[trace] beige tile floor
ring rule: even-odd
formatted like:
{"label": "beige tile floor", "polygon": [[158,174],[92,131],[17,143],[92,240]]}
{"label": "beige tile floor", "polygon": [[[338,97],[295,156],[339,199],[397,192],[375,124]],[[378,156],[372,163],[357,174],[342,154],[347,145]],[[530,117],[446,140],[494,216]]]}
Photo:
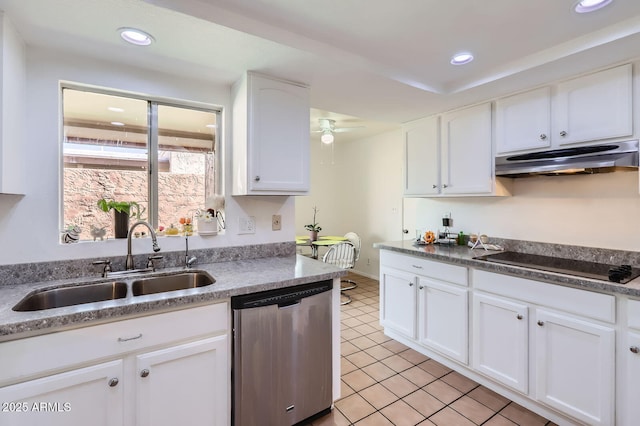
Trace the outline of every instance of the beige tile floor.
{"label": "beige tile floor", "polygon": [[342,396],[331,413],[313,422],[313,426],[342,425],[418,425],[461,426],[485,425],[490,426],[549,426],[555,424],[451,370],[443,365],[384,335],[379,322],[379,282],[353,273],[350,277],[358,282],[358,288],[349,291],[353,301],[341,308],[341,338]]}

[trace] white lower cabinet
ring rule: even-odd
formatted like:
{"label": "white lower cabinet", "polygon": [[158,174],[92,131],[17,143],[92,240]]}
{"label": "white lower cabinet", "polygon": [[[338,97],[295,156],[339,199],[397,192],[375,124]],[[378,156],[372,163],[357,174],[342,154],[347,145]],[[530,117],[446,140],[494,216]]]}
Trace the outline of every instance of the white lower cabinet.
{"label": "white lower cabinet", "polygon": [[613,296],[482,271],[475,270],[473,276],[474,288],[473,301],[473,369],[491,379],[585,424],[606,426],[615,424],[614,408],[615,402],[615,300]]}
{"label": "white lower cabinet", "polygon": [[391,328],[400,333],[412,339],[416,338],[416,294],[415,290],[416,276],[410,273],[380,266],[380,321],[382,326]]}
{"label": "white lower cabinet", "polygon": [[422,346],[428,347],[462,363],[468,363],[468,308],[467,269],[463,267],[445,264],[415,257],[382,251],[381,258],[380,287],[381,291],[381,325],[386,328],[402,335]]}
{"label": "white lower cabinet", "polygon": [[137,416],[136,426],[172,426],[181,424],[196,425],[226,425],[222,420],[228,418],[225,412],[228,408],[226,403],[227,383],[223,378],[228,374],[227,350],[228,346],[227,336],[223,335],[143,354],[136,356],[137,390],[136,412]]}
{"label": "white lower cabinet", "polygon": [[615,365],[615,330],[611,327],[600,325],[589,321],[539,308],[536,312],[535,344],[536,390],[536,399],[576,418],[588,424],[599,425],[614,425]]}
{"label": "white lower cabinet", "polygon": [[123,424],[123,409],[124,397],[123,386],[118,383],[124,372],[122,359],[93,365],[0,388],[0,424],[7,426],[62,426],[79,425],[114,426]]}
{"label": "white lower cabinet", "polygon": [[82,426],[89,425],[112,426],[157,426],[182,424],[228,426],[230,418],[229,314],[228,302],[211,305],[143,317],[0,343],[0,415],[0,425],[5,426]]}
{"label": "white lower cabinet", "polygon": [[474,369],[507,386],[524,394],[528,394],[529,341],[528,324],[529,310],[527,305],[503,298],[481,293],[475,293],[473,297],[473,308],[472,337],[473,357],[472,365]]}
{"label": "white lower cabinet", "polygon": [[625,422],[623,424],[627,426],[637,425],[640,418],[640,404],[638,397],[640,394],[640,333],[627,332],[627,343],[628,347],[623,351],[624,363],[626,370],[624,376],[625,383],[624,388]]}
{"label": "white lower cabinet", "polygon": [[468,289],[422,277],[418,277],[418,342],[464,364],[468,363]]}
{"label": "white lower cabinet", "polygon": [[[629,301],[628,330],[624,338],[624,352],[616,357],[617,301],[616,296],[474,269],[469,268],[387,250],[380,250],[381,324],[388,335],[522,404],[559,424],[576,425],[626,426],[635,425],[640,417],[640,407],[636,385],[640,373],[640,301]],[[616,376],[625,378],[617,385]],[[621,411],[616,413],[616,399]]]}

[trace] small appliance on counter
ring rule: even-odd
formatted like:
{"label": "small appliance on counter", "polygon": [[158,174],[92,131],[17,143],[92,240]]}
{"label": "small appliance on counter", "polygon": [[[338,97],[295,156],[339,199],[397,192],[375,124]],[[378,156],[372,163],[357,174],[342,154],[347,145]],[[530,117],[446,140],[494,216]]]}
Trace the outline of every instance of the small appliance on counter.
{"label": "small appliance on counter", "polygon": [[458,234],[450,232],[450,229],[453,225],[453,220],[450,212],[448,215],[442,218],[442,225],[445,229],[442,231],[438,231],[438,237],[435,243],[442,244],[450,244],[454,245],[457,244],[458,238]]}

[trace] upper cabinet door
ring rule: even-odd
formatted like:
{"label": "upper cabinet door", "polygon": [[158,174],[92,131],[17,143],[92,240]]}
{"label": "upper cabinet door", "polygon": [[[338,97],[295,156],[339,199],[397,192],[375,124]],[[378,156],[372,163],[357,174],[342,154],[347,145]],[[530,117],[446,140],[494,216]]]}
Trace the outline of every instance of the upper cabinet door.
{"label": "upper cabinet door", "polygon": [[551,92],[549,86],[505,98],[496,101],[496,155],[533,149],[545,148],[551,146]]}
{"label": "upper cabinet door", "polygon": [[492,193],[494,176],[493,165],[491,117],[491,102],[442,115],[442,194],[453,194]]}
{"label": "upper cabinet door", "polygon": [[430,117],[407,124],[403,129],[404,139],[404,196],[418,196],[438,194],[440,186],[439,123],[439,117]]}
{"label": "upper cabinet door", "polygon": [[234,87],[233,124],[233,195],[259,194],[264,195],[303,195],[309,191],[309,163],[310,137],[309,116],[310,112],[308,87],[291,83],[248,72],[244,79]]}
{"label": "upper cabinet door", "polygon": [[632,68],[631,63],[564,82],[558,85],[554,108],[554,124],[553,135],[558,145],[565,145],[596,140],[628,136],[632,135]]}

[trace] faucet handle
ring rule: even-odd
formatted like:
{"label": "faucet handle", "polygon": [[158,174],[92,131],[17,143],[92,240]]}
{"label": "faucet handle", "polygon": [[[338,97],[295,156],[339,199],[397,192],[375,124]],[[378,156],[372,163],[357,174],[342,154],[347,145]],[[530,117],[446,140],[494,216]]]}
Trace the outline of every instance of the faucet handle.
{"label": "faucet handle", "polygon": [[111,264],[111,260],[107,259],[105,260],[101,260],[92,262],[93,265],[104,265],[103,271],[102,273],[102,277],[105,278],[109,275],[107,274],[112,271]]}
{"label": "faucet handle", "polygon": [[163,256],[161,255],[152,255],[154,256],[149,256],[148,259],[147,268],[152,268],[152,269],[155,273],[155,267],[154,260],[158,260],[163,259]]}

